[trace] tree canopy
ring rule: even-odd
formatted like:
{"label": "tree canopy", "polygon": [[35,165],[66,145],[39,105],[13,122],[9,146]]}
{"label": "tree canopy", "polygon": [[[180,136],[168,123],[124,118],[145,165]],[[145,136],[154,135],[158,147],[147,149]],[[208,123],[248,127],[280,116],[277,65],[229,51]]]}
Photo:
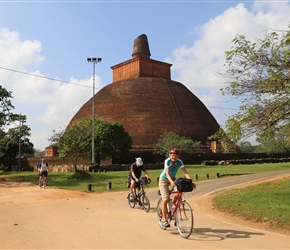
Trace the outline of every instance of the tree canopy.
{"label": "tree canopy", "polygon": [[0,85],[0,129],[10,121],[10,117],[11,113],[10,111],[14,109],[14,107],[11,102],[12,97],[12,93],[11,92],[6,90],[5,88]]}
{"label": "tree canopy", "polygon": [[265,34],[265,38],[257,39],[253,42],[247,40],[245,36],[241,35],[237,35],[233,40],[234,45],[230,50],[225,52],[225,72],[219,74],[227,79],[227,87],[221,89],[222,94],[241,100],[238,112],[231,116],[228,116],[224,130],[227,136],[236,142],[244,138],[246,138],[255,134],[260,138],[266,138],[282,131],[289,131],[290,126],[289,122],[290,116],[290,100],[289,96],[290,90],[290,31],[272,31]]}
{"label": "tree canopy", "polygon": [[[15,160],[16,157],[26,156],[31,156],[34,154],[33,145],[29,140],[30,134],[30,128],[26,124],[26,116],[19,114],[13,114],[12,111],[14,108],[11,101],[13,97],[11,92],[6,90],[5,88],[0,85],[0,161],[1,163],[8,160]],[[9,128],[7,131],[7,125],[15,123],[15,127]],[[19,156],[19,148],[21,151],[21,155]]]}
{"label": "tree canopy", "polygon": [[[54,135],[49,139],[55,146],[58,137],[60,141],[57,143],[59,156],[63,158],[69,157],[72,161],[76,172],[77,170],[77,163],[79,158],[90,158],[92,151],[92,119],[86,118],[78,121],[64,131],[58,132],[54,131]],[[104,159],[108,157],[117,158],[121,159],[123,157],[127,155],[132,145],[132,140],[128,133],[123,128],[122,124],[115,122],[111,122],[101,119],[95,119],[94,122],[95,127],[94,132],[94,139],[96,162],[100,164],[100,160]]]}
{"label": "tree canopy", "polygon": [[181,136],[173,132],[167,132],[163,134],[162,134],[157,142],[154,146],[154,154],[161,154],[167,155],[170,149],[176,147],[174,148],[178,148],[181,152],[192,152],[193,148],[195,148],[201,145],[201,142],[194,141],[190,138],[184,137],[186,136]]}

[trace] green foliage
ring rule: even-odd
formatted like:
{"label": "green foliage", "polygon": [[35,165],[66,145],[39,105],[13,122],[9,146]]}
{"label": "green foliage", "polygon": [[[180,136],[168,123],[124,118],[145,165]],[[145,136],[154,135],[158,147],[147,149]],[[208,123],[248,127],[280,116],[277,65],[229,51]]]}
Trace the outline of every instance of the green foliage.
{"label": "green foliage", "polygon": [[290,101],[289,97],[290,87],[290,45],[289,41],[290,31],[275,31],[266,34],[264,38],[252,42],[248,40],[242,35],[238,35],[233,40],[234,45],[230,50],[225,52],[225,72],[219,74],[229,80],[227,87],[221,89],[223,95],[228,95],[235,99],[241,100],[241,104],[237,113],[229,117],[225,124],[225,133],[233,140],[237,142],[243,138],[256,134],[265,135],[265,131],[272,130],[281,131],[289,125],[290,113]]}
{"label": "green foliage", "polygon": [[242,142],[241,142],[237,144],[238,151],[244,153],[252,153],[254,152],[254,148],[251,144],[250,142],[246,141]]}
{"label": "green foliage", "polygon": [[8,91],[3,87],[0,84],[0,129],[5,125],[10,122],[10,117],[11,113],[10,111],[15,108],[14,107],[12,104],[10,99],[12,98],[12,92]]}
{"label": "green foliage", "polygon": [[154,146],[154,154],[163,154],[167,155],[169,150],[174,147],[179,149],[182,152],[192,152],[193,149],[200,146],[201,142],[194,141],[190,138],[184,137],[186,136],[181,136],[173,132],[167,132],[163,134],[162,134],[157,142]]}
{"label": "green foliage", "polygon": [[44,150],[34,149],[34,156],[37,157],[44,157],[44,152],[45,154]]}
{"label": "green foliage", "polygon": [[1,158],[10,159],[15,159],[16,155],[17,157],[19,153],[19,144],[20,142],[21,156],[32,157],[34,154],[33,144],[29,141],[30,133],[31,129],[25,124],[26,120],[26,116],[24,115],[11,115],[11,120],[20,124],[17,127],[11,128],[6,132],[0,130],[0,134],[2,135],[0,138],[0,160]]}
{"label": "green foliage", "polygon": [[132,140],[128,133],[124,130],[123,125],[117,122],[111,122],[101,119],[97,119],[95,122],[95,147],[97,155],[96,161],[99,163],[101,159],[106,159],[107,157],[111,157],[115,158],[122,159],[122,157],[127,155],[132,146]]}
{"label": "green foliage", "polygon": [[215,134],[208,137],[208,140],[212,141],[216,141],[221,144],[222,151],[224,152],[228,152],[231,147],[232,144],[234,143],[228,134],[227,135],[221,126],[218,131]]}
{"label": "green foliage", "polygon": [[91,150],[91,138],[92,132],[91,134],[92,129],[91,120],[87,119],[82,119],[65,130],[58,144],[58,149],[59,157],[64,158],[68,157],[71,159],[76,171],[77,171],[76,165],[80,157],[84,158],[88,158],[90,154]]}
{"label": "green foliage", "polygon": [[59,143],[61,138],[63,135],[65,131],[64,129],[60,129],[59,131],[53,130],[53,133],[51,137],[49,138],[50,144],[49,146],[51,147],[58,146]]}
{"label": "green foliage", "polygon": [[[24,115],[14,114],[11,112],[14,108],[11,102],[12,96],[12,92],[8,91],[0,85],[0,161],[1,163],[7,160],[14,159],[19,153],[19,144],[20,142],[21,156],[33,156],[34,153],[33,148],[33,144],[29,141],[30,133],[30,128],[25,124],[26,120],[26,116]],[[3,127],[12,123],[16,124],[20,123],[17,127],[11,128],[6,132]]]}
{"label": "green foliage", "polygon": [[[121,158],[127,154],[131,148],[132,144],[132,140],[128,133],[126,132],[121,124],[116,122],[111,122],[101,119],[95,119],[94,124],[95,124],[94,133],[94,140],[96,160],[97,164],[101,162],[99,161],[108,157],[117,157]],[[72,160],[74,167],[77,172],[76,166],[79,158],[89,158],[92,153],[92,120],[88,118],[80,120],[67,129],[64,133],[60,132],[53,138],[57,138],[58,135],[62,135],[58,143],[57,142],[58,148],[59,156],[63,158],[68,157]]]}
{"label": "green foliage", "polygon": [[282,130],[275,131],[275,129],[271,128],[259,134],[256,140],[256,141],[260,143],[262,148],[263,152],[270,153],[285,153],[289,152],[290,148],[290,126],[286,126],[281,129]]}

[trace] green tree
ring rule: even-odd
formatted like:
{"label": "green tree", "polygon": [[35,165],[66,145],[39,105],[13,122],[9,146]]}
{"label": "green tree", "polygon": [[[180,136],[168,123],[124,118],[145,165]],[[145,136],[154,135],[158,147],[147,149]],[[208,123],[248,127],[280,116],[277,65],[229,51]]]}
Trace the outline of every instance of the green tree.
{"label": "green tree", "polygon": [[106,159],[107,157],[111,157],[114,159],[122,159],[127,156],[132,146],[132,140],[129,134],[124,130],[123,125],[117,122],[111,122],[101,119],[95,119],[95,139],[96,161],[98,163],[100,163],[100,160]]}
{"label": "green tree", "polygon": [[11,110],[15,108],[14,107],[11,102],[12,94],[10,91],[8,91],[0,85],[0,129],[5,125],[9,123],[10,121]]}
{"label": "green tree", "polygon": [[31,129],[25,124],[26,122],[26,116],[24,115],[11,115],[11,121],[15,123],[19,123],[18,127],[11,128],[6,132],[2,131],[2,136],[0,140],[0,158],[11,159],[11,160],[16,158],[14,157],[19,157],[19,144],[20,146],[20,154],[21,152],[20,158],[21,156],[30,157],[34,155],[34,152],[33,145],[30,141],[29,138],[31,134],[30,133]]}
{"label": "green tree", "polygon": [[247,141],[244,141],[237,144],[238,151],[242,152],[243,153],[253,153],[254,151],[254,149],[251,143]]}
{"label": "green tree", "polygon": [[229,152],[229,151],[231,147],[234,143],[234,142],[226,133],[222,127],[220,127],[218,131],[215,134],[208,137],[208,140],[213,141],[218,141],[216,142],[220,143],[222,151],[225,152]]}
{"label": "green tree", "polygon": [[[58,149],[59,157],[64,158],[69,157],[72,162],[76,173],[77,171],[77,163],[79,158],[88,158],[91,151],[90,147],[91,143],[91,136],[92,126],[90,121],[86,119],[82,119],[68,128],[66,130],[61,137],[58,143]],[[52,137],[56,138],[58,135],[53,135]]]}
{"label": "green tree", "polygon": [[181,136],[173,132],[167,132],[163,134],[162,134],[157,142],[154,146],[154,149],[153,153],[155,154],[159,154],[163,155],[163,154],[167,155],[169,150],[174,147],[179,149],[182,152],[192,152],[193,149],[199,147],[201,144],[201,142],[194,141],[190,138],[183,136]]}
{"label": "green tree", "polygon": [[34,156],[37,157],[44,157],[45,151],[44,150],[34,149]]}
{"label": "green tree", "polygon": [[51,147],[58,146],[59,143],[61,138],[63,135],[65,131],[65,129],[61,129],[61,127],[58,131],[54,130],[51,132],[53,132],[52,136],[48,139],[50,142],[49,146]]}
{"label": "green tree", "polygon": [[[29,141],[30,133],[30,128],[25,124],[26,120],[26,115],[13,114],[12,111],[14,107],[11,102],[12,96],[12,92],[8,91],[0,85],[0,159],[1,163],[2,163],[8,160],[14,160],[18,156],[19,152],[19,142],[20,144],[21,156],[33,156],[33,144]],[[4,130],[4,127],[13,123],[17,126],[13,128],[11,128],[7,131]]]}
{"label": "green tree", "polygon": [[268,129],[264,136],[262,133],[259,137],[257,137],[256,141],[260,143],[260,150],[267,153],[288,153],[290,150],[290,130],[288,127],[284,127],[284,128],[278,131]]}
{"label": "green tree", "polygon": [[234,45],[230,50],[225,52],[226,61],[225,64],[225,72],[220,74],[228,80],[228,86],[221,90],[223,95],[227,95],[235,99],[241,99],[241,104],[239,110],[236,114],[229,116],[225,124],[225,134],[236,142],[244,138],[246,138],[255,134],[259,137],[272,135],[272,131],[282,131],[289,126],[290,112],[290,100],[289,96],[290,90],[290,31],[273,31],[266,34],[264,38],[255,40],[254,42],[249,41],[242,35],[236,36],[233,40]]}
{"label": "green tree", "polygon": [[[100,164],[100,160],[104,159],[107,157],[116,157],[121,158],[128,153],[131,148],[132,144],[132,140],[128,133],[124,130],[122,125],[118,123],[114,122],[109,122],[105,120],[99,119],[95,119],[94,123],[95,125],[94,136],[95,142],[94,140],[95,148],[96,162]],[[79,158],[90,158],[92,150],[91,146],[92,134],[92,120],[89,118],[85,118],[80,120],[67,129],[66,130],[61,137],[58,143],[57,142],[58,148],[59,156],[63,158],[68,157],[72,160],[76,173],[77,171],[77,163]],[[57,133],[51,138],[57,138],[58,135],[62,134],[62,132]]]}

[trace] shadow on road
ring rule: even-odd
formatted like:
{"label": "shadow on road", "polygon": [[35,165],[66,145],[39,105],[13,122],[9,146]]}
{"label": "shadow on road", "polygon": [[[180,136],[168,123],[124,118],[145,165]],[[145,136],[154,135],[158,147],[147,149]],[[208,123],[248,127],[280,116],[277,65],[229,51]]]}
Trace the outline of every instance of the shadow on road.
{"label": "shadow on road", "polygon": [[193,240],[206,241],[218,241],[225,240],[228,238],[234,239],[238,239],[245,238],[243,239],[251,238],[252,235],[264,235],[266,234],[247,231],[231,230],[221,229],[201,228],[195,228],[193,233],[192,233],[191,237]]}

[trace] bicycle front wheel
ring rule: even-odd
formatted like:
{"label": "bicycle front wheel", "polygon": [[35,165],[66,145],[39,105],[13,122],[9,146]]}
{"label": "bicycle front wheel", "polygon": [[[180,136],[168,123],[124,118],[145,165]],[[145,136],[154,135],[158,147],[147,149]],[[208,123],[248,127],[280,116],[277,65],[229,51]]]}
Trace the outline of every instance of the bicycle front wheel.
{"label": "bicycle front wheel", "polygon": [[150,210],[150,203],[149,198],[145,195],[143,195],[142,198],[142,203],[144,211],[147,212]]}
{"label": "bicycle front wheel", "polygon": [[135,199],[133,193],[129,193],[127,197],[129,206],[132,208],[136,207],[135,206]]}
{"label": "bicycle front wheel", "polygon": [[161,229],[166,230],[166,226],[165,228],[162,224],[162,198],[160,198],[157,204],[157,220],[159,225]]}
{"label": "bicycle front wheel", "polygon": [[191,234],[193,229],[194,222],[194,218],[191,206],[185,201],[181,201],[180,204],[175,213],[176,225],[178,229],[179,234],[184,238],[188,238]]}

